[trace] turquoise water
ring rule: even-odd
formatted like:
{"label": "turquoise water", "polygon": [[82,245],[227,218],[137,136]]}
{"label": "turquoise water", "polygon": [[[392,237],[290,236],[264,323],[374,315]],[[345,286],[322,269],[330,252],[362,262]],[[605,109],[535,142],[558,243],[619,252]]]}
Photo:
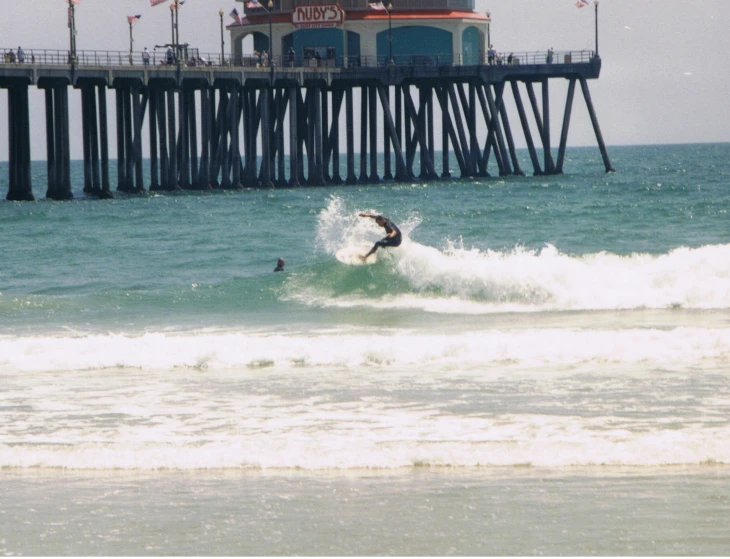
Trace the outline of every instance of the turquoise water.
{"label": "turquoise water", "polygon": [[[301,554],[305,555],[400,554],[729,554],[730,383],[727,376],[730,353],[730,144],[610,148],[615,173],[604,175],[597,149],[568,149],[565,175],[356,186],[123,196],[99,202],[82,196],[82,166],[75,162],[73,202],[0,203],[0,415],[1,521],[0,552],[7,554]],[[345,253],[364,251],[384,233],[358,212],[378,212],[390,217],[405,233],[402,247],[378,251],[374,264],[345,263]],[[34,194],[42,198],[45,163],[34,165]],[[7,191],[7,168],[0,165],[0,191]],[[284,273],[272,273],[278,257],[287,259]],[[145,530],[129,531],[130,518]]]}

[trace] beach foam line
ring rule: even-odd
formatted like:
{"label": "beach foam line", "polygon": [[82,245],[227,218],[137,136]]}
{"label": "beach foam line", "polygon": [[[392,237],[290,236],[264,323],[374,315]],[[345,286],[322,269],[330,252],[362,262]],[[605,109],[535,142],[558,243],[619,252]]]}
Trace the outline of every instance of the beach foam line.
{"label": "beach foam line", "polygon": [[554,328],[526,330],[488,330],[449,334],[421,334],[401,331],[369,333],[332,332],[279,334],[271,333],[212,333],[208,332],[177,334],[149,333],[139,336],[115,334],[82,336],[10,337],[0,338],[0,367],[7,372],[38,372],[116,368],[142,370],[280,368],[381,368],[388,369],[425,367],[466,369],[493,364],[510,363],[529,367],[558,366],[595,362],[623,364],[644,363],[655,366],[722,362],[730,357],[730,328],[679,327],[671,329],[583,330]]}
{"label": "beach foam line", "polygon": [[469,419],[468,426],[475,431],[465,434],[454,434],[448,439],[443,438],[444,424],[450,430],[460,418],[442,417],[439,422],[404,425],[375,438],[368,428],[324,431],[303,430],[261,434],[242,428],[238,434],[231,433],[223,440],[210,442],[210,438],[174,437],[170,440],[154,440],[149,432],[146,441],[117,440],[97,441],[67,441],[63,444],[47,444],[37,441],[0,444],[0,468],[49,468],[101,470],[222,469],[268,470],[275,469],[333,470],[438,467],[650,467],[714,464],[730,464],[730,431],[726,428],[643,429],[633,432],[629,429],[597,430],[595,422],[569,418],[519,417],[488,419]]}

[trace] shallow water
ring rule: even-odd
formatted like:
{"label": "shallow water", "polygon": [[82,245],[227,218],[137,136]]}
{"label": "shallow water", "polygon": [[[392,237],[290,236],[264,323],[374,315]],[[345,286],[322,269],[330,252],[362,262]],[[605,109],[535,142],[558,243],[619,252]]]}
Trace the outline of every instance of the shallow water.
{"label": "shallow water", "polygon": [[0,512],[4,527],[0,553],[36,555],[276,555],[333,556],[342,555],[479,555],[483,556],[520,555],[633,555],[725,555],[730,547],[727,525],[730,518],[730,497],[727,467],[706,466],[695,468],[627,469],[603,468],[548,470],[529,468],[485,469],[418,468],[410,471],[286,472],[197,471],[193,472],[6,472],[1,479],[4,499]]}

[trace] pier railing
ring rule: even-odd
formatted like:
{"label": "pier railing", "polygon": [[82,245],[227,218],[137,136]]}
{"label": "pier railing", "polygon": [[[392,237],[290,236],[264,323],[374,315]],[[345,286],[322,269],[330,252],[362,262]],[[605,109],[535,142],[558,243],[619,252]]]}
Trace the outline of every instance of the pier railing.
{"label": "pier railing", "polygon": [[491,57],[485,53],[471,54],[433,53],[413,55],[394,55],[392,59],[387,56],[353,56],[322,59],[297,56],[277,56],[270,60],[258,55],[247,54],[235,59],[228,54],[222,57],[220,53],[197,53],[186,58],[168,57],[166,50],[150,50],[148,62],[142,52],[94,50],[77,51],[73,57],[67,50],[33,49],[24,50],[22,63],[17,51],[5,48],[0,55],[0,67],[4,65],[30,64],[52,66],[117,67],[171,66],[189,68],[216,66],[241,66],[250,69],[270,70],[272,66],[276,68],[302,67],[309,68],[337,68],[344,69],[364,67],[383,67],[391,65],[413,67],[476,66],[511,66],[590,63],[596,53],[590,50],[568,51],[541,51],[508,53],[500,52]]}

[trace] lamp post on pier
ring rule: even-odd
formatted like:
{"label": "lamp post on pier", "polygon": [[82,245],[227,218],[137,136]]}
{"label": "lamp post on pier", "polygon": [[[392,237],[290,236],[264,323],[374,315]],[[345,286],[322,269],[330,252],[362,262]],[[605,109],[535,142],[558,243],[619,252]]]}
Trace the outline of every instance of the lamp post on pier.
{"label": "lamp post on pier", "polygon": [[392,10],[393,8],[392,3],[389,2],[386,8],[388,13],[389,33],[389,66],[394,64],[393,56],[392,43]]}
{"label": "lamp post on pier", "polygon": [[180,57],[181,51],[180,47],[179,30],[179,16],[180,0],[174,0],[174,4],[170,6],[174,11],[173,42],[175,46],[175,57],[179,67],[181,63]]}
{"label": "lamp post on pier", "polygon": [[134,23],[140,19],[142,15],[135,15],[133,16],[127,16],[129,28],[130,45],[129,52],[129,59],[130,65],[133,65],[133,45],[134,41],[133,36],[133,27]]}
{"label": "lamp post on pier", "polygon": [[76,61],[76,39],[75,16],[75,4],[73,0],[68,0],[68,26],[70,30],[70,39],[69,62],[72,65],[74,65]]}
{"label": "lamp post on pier", "polygon": [[599,0],[594,0],[595,12],[595,54],[597,58],[599,57],[598,44],[598,12]]}
{"label": "lamp post on pier", "polygon": [[174,49],[175,45],[175,27],[174,20],[175,6],[174,4],[170,4],[169,6],[171,18],[171,44]]}
{"label": "lamp post on pier", "polygon": [[268,7],[269,33],[269,59],[270,71],[273,76],[274,60],[273,37],[272,30],[272,11],[274,7],[273,0],[268,0]]}
{"label": "lamp post on pier", "polygon": [[491,48],[491,12],[487,9],[486,15],[488,19],[487,26],[487,49]]}
{"label": "lamp post on pier", "polygon": [[224,32],[224,28],[223,19],[224,13],[223,9],[219,9],[220,22],[221,44],[221,66],[225,64],[225,49]]}

